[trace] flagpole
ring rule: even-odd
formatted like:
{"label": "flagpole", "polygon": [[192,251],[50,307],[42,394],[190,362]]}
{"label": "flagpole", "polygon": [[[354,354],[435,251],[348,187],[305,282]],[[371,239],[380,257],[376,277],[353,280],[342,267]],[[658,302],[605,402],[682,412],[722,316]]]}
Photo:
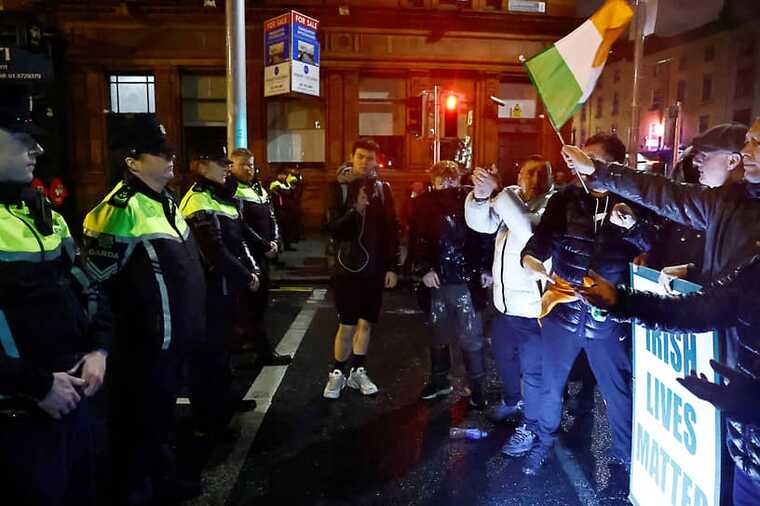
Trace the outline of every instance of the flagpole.
{"label": "flagpole", "polygon": [[[561,133],[549,116],[550,115],[546,115],[548,122],[557,136],[560,142],[563,148],[566,144]],[[576,171],[574,171],[580,182],[583,188],[587,194],[590,193],[589,190],[580,174]]]}
{"label": "flagpole", "polygon": [[644,32],[646,17],[647,0],[634,0],[635,10],[634,26],[635,30],[634,58],[633,81],[631,112],[631,124],[628,136],[629,165],[633,170],[637,169],[639,145],[640,106],[639,97],[639,83],[642,76],[642,66],[644,43],[646,36]]}

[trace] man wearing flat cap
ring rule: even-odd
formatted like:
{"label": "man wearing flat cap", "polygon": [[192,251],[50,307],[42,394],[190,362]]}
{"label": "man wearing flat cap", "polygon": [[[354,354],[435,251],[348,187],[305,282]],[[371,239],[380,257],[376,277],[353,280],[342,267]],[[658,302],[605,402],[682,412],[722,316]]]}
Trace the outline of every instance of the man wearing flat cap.
{"label": "man wearing flat cap", "polygon": [[84,250],[89,273],[106,286],[115,317],[115,337],[109,363],[109,425],[114,473],[114,504],[138,505],[168,502],[197,493],[196,489],[177,480],[173,472],[173,460],[168,441],[180,379],[181,365],[187,353],[205,338],[205,281],[197,244],[174,199],[164,188],[174,175],[174,157],[163,127],[152,114],[126,116],[111,139],[110,147],[124,169],[124,178],[86,217],[84,223]]}
{"label": "man wearing flat cap", "polygon": [[112,331],[110,314],[96,287],[79,266],[77,250],[64,218],[53,210],[43,195],[31,187],[36,160],[44,152],[33,136],[38,132],[31,120],[27,97],[13,95],[5,89],[0,89],[4,104],[0,109],[0,263],[0,470],[0,487],[3,504],[34,505],[90,505],[94,503],[94,448],[92,440],[92,417],[89,398],[100,389],[105,376],[107,351]]}
{"label": "man wearing flat cap", "polygon": [[705,247],[701,278],[707,281],[728,274],[745,260],[760,253],[760,198],[760,153],[751,149],[753,140],[760,136],[760,120],[757,120],[749,131],[742,125],[732,123],[714,127],[693,139],[694,163],[698,168],[702,185],[677,183],[659,175],[635,172],[619,164],[592,160],[577,148],[570,146],[563,149],[563,155],[571,168],[584,175],[591,188],[609,191],[646,207],[662,216],[675,222],[705,233]]}

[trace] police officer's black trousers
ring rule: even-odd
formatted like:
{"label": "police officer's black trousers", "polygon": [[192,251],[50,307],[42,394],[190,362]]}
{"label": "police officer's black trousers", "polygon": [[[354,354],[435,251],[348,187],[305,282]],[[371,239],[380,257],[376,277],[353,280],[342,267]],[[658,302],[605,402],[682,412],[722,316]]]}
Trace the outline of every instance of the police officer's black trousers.
{"label": "police officer's black trousers", "polygon": [[83,399],[76,410],[56,421],[41,411],[14,418],[0,415],[0,503],[4,505],[45,506],[89,506],[95,504],[93,417],[89,399]]}
{"label": "police officer's black trousers", "polygon": [[137,506],[151,504],[157,496],[161,495],[163,486],[175,479],[176,472],[173,454],[169,446],[169,434],[173,424],[176,399],[179,391],[182,356],[173,344],[168,350],[122,349],[114,351],[109,357],[107,381],[110,440],[113,460],[114,498],[111,504]]}

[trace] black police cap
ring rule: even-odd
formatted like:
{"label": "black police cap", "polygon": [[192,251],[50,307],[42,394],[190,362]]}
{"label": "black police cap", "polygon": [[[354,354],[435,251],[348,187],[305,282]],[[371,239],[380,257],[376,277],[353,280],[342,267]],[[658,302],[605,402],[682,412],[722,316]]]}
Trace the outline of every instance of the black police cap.
{"label": "black police cap", "polygon": [[165,129],[154,114],[116,114],[109,119],[109,148],[115,151],[122,151],[129,152],[133,157],[144,153],[158,155],[174,155],[174,149],[167,141]]}
{"label": "black police cap", "polygon": [[736,123],[725,123],[713,127],[707,130],[693,139],[692,144],[695,150],[702,152],[727,151],[736,153],[740,152],[744,144],[748,127],[742,124]]}
{"label": "black police cap", "polygon": [[204,140],[193,145],[190,149],[191,160],[208,160],[218,162],[222,164],[227,164],[232,163],[228,156],[226,148],[222,142],[211,140]]}

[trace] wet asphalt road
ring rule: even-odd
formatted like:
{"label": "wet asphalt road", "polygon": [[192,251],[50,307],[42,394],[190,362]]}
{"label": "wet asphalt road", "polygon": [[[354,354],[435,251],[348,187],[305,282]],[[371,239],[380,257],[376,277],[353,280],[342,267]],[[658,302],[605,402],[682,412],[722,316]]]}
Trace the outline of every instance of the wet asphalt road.
{"label": "wet asphalt road", "polygon": [[[538,476],[530,477],[521,474],[522,459],[507,458],[498,451],[515,429],[515,422],[493,425],[484,414],[467,410],[461,362],[457,356],[451,376],[456,390],[448,399],[429,402],[417,400],[429,367],[424,316],[415,310],[414,298],[403,288],[387,293],[382,316],[373,337],[367,368],[381,392],[369,398],[347,388],[337,402],[321,398],[332,354],[332,340],[337,322],[328,291],[324,300],[316,300],[308,286],[296,291],[274,291],[268,327],[273,340],[303,336],[292,364],[286,368],[249,368],[249,356],[236,355],[236,386],[243,396],[255,379],[262,390],[264,376],[281,378],[267,410],[264,391],[248,392],[259,400],[257,411],[239,415],[233,424],[239,432],[217,450],[204,477],[205,495],[187,503],[194,505],[257,505],[280,504],[331,505],[627,505],[618,480],[610,480],[606,454],[609,442],[603,403],[597,392],[594,412],[578,420],[565,414],[559,451]],[[477,441],[450,440],[447,433],[452,426],[478,427],[490,432],[488,438]],[[499,387],[489,350],[489,396],[493,401],[499,398]]]}

